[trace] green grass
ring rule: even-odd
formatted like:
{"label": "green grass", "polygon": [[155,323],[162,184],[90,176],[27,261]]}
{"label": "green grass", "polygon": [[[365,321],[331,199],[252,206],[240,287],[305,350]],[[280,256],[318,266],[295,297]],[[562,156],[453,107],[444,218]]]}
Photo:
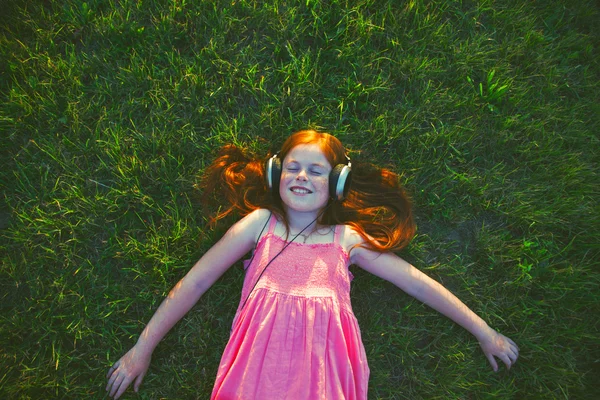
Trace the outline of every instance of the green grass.
{"label": "green grass", "polygon": [[[414,199],[419,228],[417,237],[401,255],[449,288],[490,324],[519,343],[522,355],[513,370],[493,374],[473,336],[387,283],[354,268],[353,301],[371,367],[370,399],[500,398],[585,399],[599,392],[599,193],[600,70],[598,53],[600,12],[593,1],[306,1],[302,2],[198,1],[18,1],[2,2],[3,24],[0,28],[0,365],[1,399],[104,398],[105,372],[132,344],[169,290],[224,230],[205,231],[207,217],[194,186],[219,145],[235,142],[263,154],[280,145],[290,132],[307,127],[330,131],[347,144],[352,158],[374,161],[403,174],[404,182]],[[243,277],[240,268],[232,268],[159,345],[139,396],[129,393],[126,398],[208,398],[237,304]]]}

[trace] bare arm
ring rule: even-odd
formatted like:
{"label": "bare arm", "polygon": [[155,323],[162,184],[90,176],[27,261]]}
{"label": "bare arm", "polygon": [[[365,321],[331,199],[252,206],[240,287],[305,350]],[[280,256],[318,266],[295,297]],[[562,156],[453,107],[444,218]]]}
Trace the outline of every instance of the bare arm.
{"label": "bare arm", "polygon": [[264,216],[260,213],[250,214],[231,227],[223,237],[205,253],[203,257],[194,265],[184,278],[179,281],[164,300],[138,339],[138,345],[151,352],[168,332],[196,303],[203,294],[219,279],[228,268],[254,247],[256,238],[259,229]]}
{"label": "bare arm", "polygon": [[177,322],[194,306],[199,299],[218,279],[228,268],[254,247],[261,228],[269,216],[269,212],[265,210],[258,210],[245,217],[230,228],[224,236],[212,247],[205,254],[175,286],[161,304],[141,334],[135,346],[111,367],[107,376],[109,380],[106,389],[110,395],[119,398],[135,378],[134,388],[136,392],[148,368],[152,353],[160,341]]}
{"label": "bare arm", "polygon": [[488,326],[486,322],[471,310],[447,289],[393,253],[379,253],[360,247],[355,247],[351,252],[351,261],[371,273],[394,284],[407,293],[443,314],[466,329],[476,337],[494,370],[499,370],[494,356],[500,358],[509,369],[518,357],[518,347],[512,340],[500,334]]}

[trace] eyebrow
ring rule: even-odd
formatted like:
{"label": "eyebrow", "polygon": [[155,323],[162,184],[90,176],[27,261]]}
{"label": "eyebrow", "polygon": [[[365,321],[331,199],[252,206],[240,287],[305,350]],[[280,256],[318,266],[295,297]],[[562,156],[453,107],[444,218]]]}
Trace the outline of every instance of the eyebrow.
{"label": "eyebrow", "polygon": [[[327,168],[326,167],[324,164],[320,163],[311,163],[310,166],[315,166],[323,168]],[[289,160],[287,164],[296,163],[300,164],[300,162],[296,160],[292,159],[293,160]]]}

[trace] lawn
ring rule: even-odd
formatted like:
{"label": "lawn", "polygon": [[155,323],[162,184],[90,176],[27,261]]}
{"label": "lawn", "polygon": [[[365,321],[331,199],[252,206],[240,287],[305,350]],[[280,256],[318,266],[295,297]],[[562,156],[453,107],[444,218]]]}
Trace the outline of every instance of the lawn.
{"label": "lawn", "polygon": [[[474,336],[390,284],[354,267],[352,299],[371,368],[370,399],[587,399],[600,392],[600,281],[599,161],[600,101],[600,10],[595,1],[391,1],[237,1],[147,0],[33,1],[1,1],[3,20],[0,30],[0,362],[0,399],[105,398],[106,369],[130,348],[168,291],[227,228],[224,223],[211,231],[198,182],[220,146],[233,142],[263,156],[277,149],[291,132],[308,127],[329,132],[342,139],[352,159],[372,162],[399,172],[415,206],[419,234],[399,255],[446,286],[493,327],[518,342],[522,354],[513,369],[493,373]],[[125,398],[162,399],[208,399],[240,296],[243,272],[238,263],[224,275],[160,344],[138,396],[129,391]]]}

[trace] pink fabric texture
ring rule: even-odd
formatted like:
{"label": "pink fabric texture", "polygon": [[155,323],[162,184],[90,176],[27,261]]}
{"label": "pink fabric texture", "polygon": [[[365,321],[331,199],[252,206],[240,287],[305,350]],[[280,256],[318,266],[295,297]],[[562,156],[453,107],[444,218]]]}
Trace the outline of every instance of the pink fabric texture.
{"label": "pink fabric texture", "polygon": [[369,371],[357,321],[350,305],[350,283],[352,276],[348,270],[349,256],[339,244],[339,226],[335,229],[334,242],[323,244],[307,244],[292,242],[268,267],[248,298],[249,293],[264,267],[288,242],[272,233],[277,220],[272,216],[267,234],[259,240],[252,263],[246,266],[246,274],[240,305],[234,319],[231,335],[222,357],[211,399],[367,399]]}

